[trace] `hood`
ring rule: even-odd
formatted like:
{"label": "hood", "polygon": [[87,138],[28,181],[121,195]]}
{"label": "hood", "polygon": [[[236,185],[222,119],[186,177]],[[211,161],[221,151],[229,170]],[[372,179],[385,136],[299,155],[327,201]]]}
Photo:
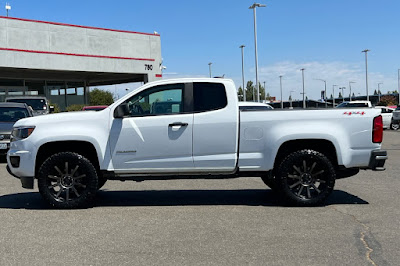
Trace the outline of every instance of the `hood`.
{"label": "hood", "polygon": [[15,127],[26,126],[35,126],[43,124],[58,124],[61,126],[65,126],[69,124],[69,123],[85,121],[92,121],[101,120],[108,121],[110,109],[108,108],[102,111],[96,112],[80,111],[51,114],[36,116],[22,119],[17,121],[14,125]]}

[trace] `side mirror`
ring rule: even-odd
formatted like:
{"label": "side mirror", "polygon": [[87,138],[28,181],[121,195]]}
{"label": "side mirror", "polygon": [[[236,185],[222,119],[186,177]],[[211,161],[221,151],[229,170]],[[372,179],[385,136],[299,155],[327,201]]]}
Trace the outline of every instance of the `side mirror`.
{"label": "side mirror", "polygon": [[53,113],[55,109],[54,106],[49,106],[49,112],[52,113]]}
{"label": "side mirror", "polygon": [[124,104],[120,104],[116,109],[115,107],[114,114],[114,118],[123,118],[125,116],[130,115],[130,111],[127,103],[122,103]]}

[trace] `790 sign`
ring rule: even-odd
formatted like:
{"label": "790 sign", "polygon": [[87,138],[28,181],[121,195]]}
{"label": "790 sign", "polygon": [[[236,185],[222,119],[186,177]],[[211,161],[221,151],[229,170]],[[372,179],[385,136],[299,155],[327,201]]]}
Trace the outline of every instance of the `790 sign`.
{"label": "790 sign", "polygon": [[153,69],[153,65],[147,64],[145,64],[145,70],[150,70],[151,71]]}

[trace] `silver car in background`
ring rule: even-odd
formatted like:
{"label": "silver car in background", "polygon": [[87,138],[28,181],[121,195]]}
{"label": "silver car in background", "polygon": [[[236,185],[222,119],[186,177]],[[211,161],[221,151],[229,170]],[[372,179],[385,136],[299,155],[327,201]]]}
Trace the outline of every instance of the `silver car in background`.
{"label": "silver car in background", "polygon": [[392,121],[391,128],[395,130],[399,129],[400,125],[400,107],[397,107],[392,113]]}
{"label": "silver car in background", "polygon": [[54,108],[51,106],[49,106],[49,103],[46,97],[40,96],[21,96],[17,97],[9,97],[5,99],[6,102],[23,103],[25,103],[32,108],[33,114],[33,116],[43,115],[48,114],[54,111]]}

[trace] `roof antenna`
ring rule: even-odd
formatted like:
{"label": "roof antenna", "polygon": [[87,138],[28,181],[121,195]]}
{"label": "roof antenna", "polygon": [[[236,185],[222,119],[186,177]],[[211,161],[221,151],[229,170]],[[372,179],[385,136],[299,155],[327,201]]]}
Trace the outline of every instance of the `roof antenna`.
{"label": "roof antenna", "polygon": [[9,10],[11,10],[11,7],[9,3],[6,3],[6,4],[5,8],[7,13],[7,18],[8,16]]}

